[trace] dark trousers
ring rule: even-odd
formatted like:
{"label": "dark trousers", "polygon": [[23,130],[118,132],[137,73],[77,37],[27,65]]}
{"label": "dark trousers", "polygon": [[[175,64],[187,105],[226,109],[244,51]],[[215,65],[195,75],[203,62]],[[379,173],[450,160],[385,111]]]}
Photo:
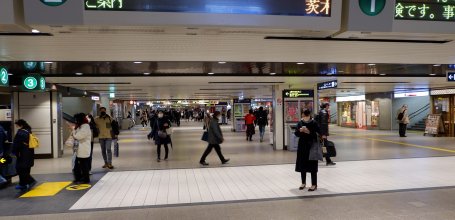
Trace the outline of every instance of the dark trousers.
{"label": "dark trousers", "polygon": [[326,156],[325,159],[326,159],[326,163],[332,163],[332,161],[330,157],[328,156]]}
{"label": "dark trousers", "polygon": [[[169,158],[168,157],[168,155],[169,149],[168,144],[164,144],[165,154],[165,159]],[[161,144],[159,144],[158,146],[157,144],[157,149],[158,159],[162,158],[160,157],[161,153]]]}
{"label": "dark trousers", "polygon": [[222,154],[221,149],[219,144],[209,144],[207,147],[200,160],[201,164],[203,162],[205,162],[207,156],[209,155],[213,148],[215,148],[215,150],[218,155],[219,159],[223,162],[226,160]]}
{"label": "dark trousers", "polygon": [[27,185],[32,183],[36,181],[35,180],[30,174],[31,170],[31,167],[17,167],[16,169],[17,173],[19,176],[19,185],[22,186],[27,186]]}
{"label": "dark trousers", "polygon": [[82,182],[86,183],[90,182],[89,172],[89,168],[90,162],[89,158],[76,158],[75,165],[73,169],[74,178],[76,182]]}
{"label": "dark trousers", "polygon": [[89,159],[89,170],[90,172],[92,168],[92,164],[93,152],[94,142],[91,142],[91,151]]}
{"label": "dark trousers", "polygon": [[399,133],[400,137],[402,137],[406,135],[406,132],[407,124],[401,123],[399,123]]}
{"label": "dark trousers", "polygon": [[[311,179],[312,185],[317,185],[317,172],[311,172]],[[302,184],[306,184],[306,172],[301,172],[301,176]]]}

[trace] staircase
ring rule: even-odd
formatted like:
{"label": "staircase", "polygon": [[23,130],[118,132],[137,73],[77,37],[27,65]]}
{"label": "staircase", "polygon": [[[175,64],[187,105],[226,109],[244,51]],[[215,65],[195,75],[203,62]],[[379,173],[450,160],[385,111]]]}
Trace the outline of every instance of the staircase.
{"label": "staircase", "polygon": [[412,125],[409,129],[410,130],[424,131],[425,129],[426,118],[423,118],[423,119]]}

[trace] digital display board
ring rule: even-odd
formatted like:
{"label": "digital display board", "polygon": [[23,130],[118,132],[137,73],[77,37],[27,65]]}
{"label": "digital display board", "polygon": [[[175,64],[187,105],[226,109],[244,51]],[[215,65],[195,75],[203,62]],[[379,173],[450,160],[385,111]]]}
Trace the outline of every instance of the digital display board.
{"label": "digital display board", "polygon": [[333,80],[335,81],[331,81],[320,83],[318,83],[317,86],[318,90],[323,90],[328,89],[337,88],[338,84],[337,80]]}
{"label": "digital display board", "polygon": [[435,21],[455,21],[455,0],[396,0],[395,7],[395,20],[412,20]]}
{"label": "digital display board", "polygon": [[159,12],[203,13],[224,14],[245,14],[268,15],[306,16],[331,17],[332,0],[245,0],[84,0],[85,4],[85,10],[112,11],[136,11]]}
{"label": "digital display board", "polygon": [[314,95],[314,91],[312,90],[284,90],[283,93],[283,97],[286,98],[298,98],[313,97]]}

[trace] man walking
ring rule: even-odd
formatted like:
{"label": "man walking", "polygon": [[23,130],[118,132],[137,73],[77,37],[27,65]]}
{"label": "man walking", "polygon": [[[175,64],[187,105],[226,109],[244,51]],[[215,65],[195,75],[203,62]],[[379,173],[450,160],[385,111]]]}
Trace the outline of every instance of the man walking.
{"label": "man walking", "polygon": [[222,164],[226,164],[230,160],[229,158],[225,158],[222,153],[221,150],[220,144],[224,142],[224,140],[222,132],[220,127],[219,122],[221,118],[221,114],[219,111],[215,111],[213,118],[210,119],[208,127],[208,145],[200,160],[200,164],[204,166],[208,166],[209,165],[206,161],[206,157],[209,155],[213,148],[214,148]]}
{"label": "man walking", "polygon": [[[330,104],[328,103],[324,103],[321,105],[321,109],[317,117],[317,121],[319,125],[320,130],[320,134],[324,141],[327,140],[327,136],[329,136],[329,124],[330,116],[328,111],[329,111]],[[335,164],[327,154],[326,156],[326,164],[327,166],[331,166],[336,165],[336,162]]]}
{"label": "man walking", "polygon": [[98,110],[100,110],[100,116],[98,116],[95,120],[96,126],[99,131],[99,142],[101,147],[102,153],[103,158],[105,163],[102,168],[107,168],[112,169],[114,168],[112,164],[112,148],[111,148],[113,136],[114,135],[112,129],[112,118],[106,112],[106,107],[102,107]]}
{"label": "man walking", "polygon": [[260,142],[263,142],[265,132],[265,128],[268,124],[268,122],[267,115],[268,117],[266,110],[265,112],[262,106],[261,106],[257,114],[257,123],[259,127],[260,137]]}
{"label": "man walking", "polygon": [[399,133],[400,137],[406,137],[406,132],[407,126],[409,123],[410,122],[408,112],[408,107],[405,103],[398,111],[397,118],[397,120],[399,124]]}

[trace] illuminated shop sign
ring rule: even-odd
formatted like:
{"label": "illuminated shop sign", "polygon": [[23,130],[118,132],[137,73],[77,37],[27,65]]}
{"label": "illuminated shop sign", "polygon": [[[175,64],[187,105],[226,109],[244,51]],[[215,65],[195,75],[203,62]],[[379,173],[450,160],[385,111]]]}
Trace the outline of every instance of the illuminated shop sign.
{"label": "illuminated shop sign", "polygon": [[395,19],[402,20],[413,20],[436,21],[455,21],[455,0],[396,0],[395,7]]}
{"label": "illuminated shop sign", "polygon": [[336,97],[336,102],[340,102],[355,101],[364,101],[365,99],[365,95],[361,95],[357,96],[352,96],[340,97]]}
{"label": "illuminated shop sign", "polygon": [[308,16],[331,17],[332,0],[281,0],[277,1],[265,0],[245,1],[247,0],[213,0],[85,0],[85,10],[114,11],[137,11],[160,12],[202,13],[225,14],[245,14],[268,15]]}
{"label": "illuminated shop sign", "polygon": [[421,92],[416,92],[400,93],[394,93],[394,97],[396,98],[413,97],[429,96],[430,94],[430,92],[428,91],[419,91]]}
{"label": "illuminated shop sign", "polygon": [[314,91],[312,90],[284,90],[283,93],[283,97],[286,98],[300,98],[313,97],[314,95]]}

